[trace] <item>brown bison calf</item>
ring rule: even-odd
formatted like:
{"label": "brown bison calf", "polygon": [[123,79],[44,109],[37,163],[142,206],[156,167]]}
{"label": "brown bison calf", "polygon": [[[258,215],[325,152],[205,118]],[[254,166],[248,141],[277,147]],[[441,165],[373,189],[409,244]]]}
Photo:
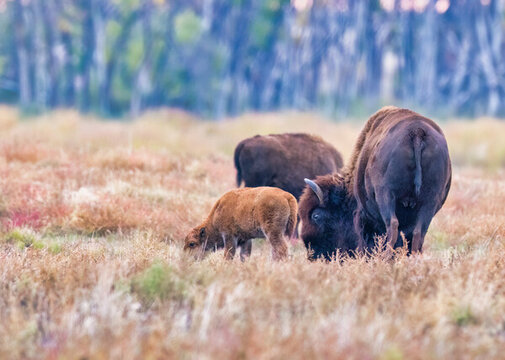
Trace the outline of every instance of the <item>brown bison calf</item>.
{"label": "brown bison calf", "polygon": [[297,219],[297,201],[292,195],[278,188],[266,187],[259,187],[255,188],[244,188],[232,190],[223,195],[215,204],[210,213],[203,223],[191,230],[185,239],[184,250],[189,252],[198,257],[209,251],[214,251],[221,248],[225,248],[225,259],[233,259],[237,247],[241,248],[240,256],[242,261],[250,254],[252,246],[251,242],[253,238],[267,238],[272,246],[272,252],[274,260],[284,259],[287,255],[287,246],[284,236],[292,236]]}

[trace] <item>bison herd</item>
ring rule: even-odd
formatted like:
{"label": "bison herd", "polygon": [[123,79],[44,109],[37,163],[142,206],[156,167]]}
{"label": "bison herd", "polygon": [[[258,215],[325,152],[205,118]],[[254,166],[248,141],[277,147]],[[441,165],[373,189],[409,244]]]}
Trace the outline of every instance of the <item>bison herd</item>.
{"label": "bison herd", "polygon": [[447,144],[442,131],[435,122],[410,110],[390,106],[383,108],[369,118],[359,136],[348,164],[344,168],[341,155],[332,145],[317,137],[305,134],[288,134],[257,136],[243,140],[235,148],[234,161],[237,172],[237,187],[244,183],[246,187],[229,191],[218,200],[203,223],[190,231],[185,240],[184,249],[199,257],[208,251],[225,248],[225,258],[232,259],[238,246],[242,260],[250,255],[252,238],[265,237],[271,243],[273,259],[284,259],[287,255],[286,236],[297,236],[298,220],[301,220],[301,236],[311,260],[322,258],[332,261],[338,253],[353,256],[358,253],[369,253],[377,247],[379,239],[384,239],[386,254],[391,255],[395,248],[406,246],[409,254],[422,251],[425,236],[432,219],[445,202],[451,185],[451,164]]}

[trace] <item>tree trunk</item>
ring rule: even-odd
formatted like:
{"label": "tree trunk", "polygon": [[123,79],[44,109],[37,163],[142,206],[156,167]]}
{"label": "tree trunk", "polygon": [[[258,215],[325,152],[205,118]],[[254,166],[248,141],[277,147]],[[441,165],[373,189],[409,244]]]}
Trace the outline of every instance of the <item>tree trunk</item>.
{"label": "tree trunk", "polygon": [[82,35],[81,39],[83,51],[79,62],[78,87],[80,94],[80,110],[85,113],[89,111],[91,105],[90,82],[90,74],[95,47],[94,34],[94,29],[92,15],[92,0],[80,0],[80,4],[83,15]]}
{"label": "tree trunk", "polygon": [[142,17],[142,28],[144,48],[144,55],[135,79],[135,83],[132,92],[130,103],[130,115],[134,118],[138,116],[143,108],[144,97],[150,92],[152,87],[151,82],[152,50],[152,40],[151,15],[153,6],[151,0],[144,0],[144,7]]}
{"label": "tree trunk", "polygon": [[31,99],[32,91],[30,85],[30,69],[27,45],[27,37],[28,33],[25,21],[25,9],[22,4],[22,0],[17,0],[12,3],[14,8],[13,15],[13,19],[16,42],[15,42],[17,49],[18,76],[19,96],[19,103],[22,108],[26,109],[31,103]]}
{"label": "tree trunk", "polygon": [[[111,90],[112,82],[119,59],[120,60],[119,56],[111,56],[107,62],[104,82],[100,85],[100,105],[101,113],[106,116],[111,116],[111,107],[112,97]],[[133,28],[140,15],[140,11],[138,9],[130,14],[123,23],[122,31],[111,48],[111,54],[121,54],[127,44],[131,29]]]}

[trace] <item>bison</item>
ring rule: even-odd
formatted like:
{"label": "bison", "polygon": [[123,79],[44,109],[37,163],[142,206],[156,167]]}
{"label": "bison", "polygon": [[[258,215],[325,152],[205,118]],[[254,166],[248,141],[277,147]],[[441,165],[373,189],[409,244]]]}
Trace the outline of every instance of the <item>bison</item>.
{"label": "bison", "polygon": [[241,248],[240,255],[242,261],[251,254],[252,238],[267,238],[271,245],[274,260],[286,258],[288,249],[284,236],[291,236],[297,221],[297,213],[298,207],[296,199],[289,193],[277,188],[269,187],[258,187],[256,188],[244,188],[232,190],[226,193],[216,202],[207,218],[202,223],[191,230],[185,239],[184,250],[189,252],[198,257],[209,251],[225,248],[225,259],[233,259],[237,247]]}
{"label": "bison", "polygon": [[234,155],[234,161],[237,172],[236,180],[238,188],[243,181],[246,187],[271,186],[280,188],[292,194],[298,201],[305,185],[304,178],[314,178],[319,175],[330,174],[338,171],[343,165],[343,159],[339,152],[330,144],[326,142],[320,137],[301,133],[287,133],[262,136],[258,135],[244,140],[237,145]]}
{"label": "bison", "polygon": [[344,184],[344,178],[338,174],[332,174],[317,177],[314,181],[306,179],[307,187],[302,194],[299,205],[299,214],[301,221],[301,237],[309,253],[309,259],[313,260],[322,257],[329,261],[336,255],[336,251],[352,255],[358,244],[358,238],[353,226],[353,215],[356,208],[356,202],[351,192],[348,191]]}
{"label": "bison", "polygon": [[409,253],[421,252],[425,235],[432,219],[445,202],[450,188],[452,171],[447,144],[442,131],[435,122],[410,110],[386,106],[373,115],[367,122],[359,137],[350,162],[341,174],[319,177],[313,181],[306,179],[307,186],[300,200],[300,216],[302,220],[302,228],[301,235],[306,247],[313,250],[312,258],[323,257],[329,260],[337,250],[348,252],[369,250],[374,247],[377,236],[386,235],[386,248],[388,252],[395,248],[403,246],[403,241],[399,233],[403,231],[407,244]]}

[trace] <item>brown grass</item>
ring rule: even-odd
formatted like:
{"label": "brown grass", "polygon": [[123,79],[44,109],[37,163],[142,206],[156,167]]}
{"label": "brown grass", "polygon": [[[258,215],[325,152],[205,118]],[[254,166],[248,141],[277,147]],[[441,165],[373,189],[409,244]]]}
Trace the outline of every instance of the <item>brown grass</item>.
{"label": "brown grass", "polygon": [[357,259],[330,264],[306,262],[304,248],[299,242],[291,245],[289,261],[277,263],[270,261],[269,246],[261,240],[255,241],[252,258],[245,263],[224,261],[220,252],[194,263],[181,252],[182,239],[188,229],[201,221],[217,198],[234,185],[233,148],[240,139],[259,133],[305,131],[321,135],[349,157],[360,123],[332,123],[310,114],[287,113],[243,116],[233,121],[200,122],[181,112],[166,110],[146,115],[132,123],[101,122],[66,111],[51,113],[39,119],[19,121],[16,111],[2,107],[0,115],[0,163],[0,359],[38,359],[249,358],[278,359],[333,358],[348,359],[501,358],[505,348],[505,218],[504,141],[505,124],[494,120],[443,123],[455,165],[453,187],[445,207],[432,222],[423,255],[408,258],[399,253],[395,262],[385,262],[379,254],[368,261]]}

